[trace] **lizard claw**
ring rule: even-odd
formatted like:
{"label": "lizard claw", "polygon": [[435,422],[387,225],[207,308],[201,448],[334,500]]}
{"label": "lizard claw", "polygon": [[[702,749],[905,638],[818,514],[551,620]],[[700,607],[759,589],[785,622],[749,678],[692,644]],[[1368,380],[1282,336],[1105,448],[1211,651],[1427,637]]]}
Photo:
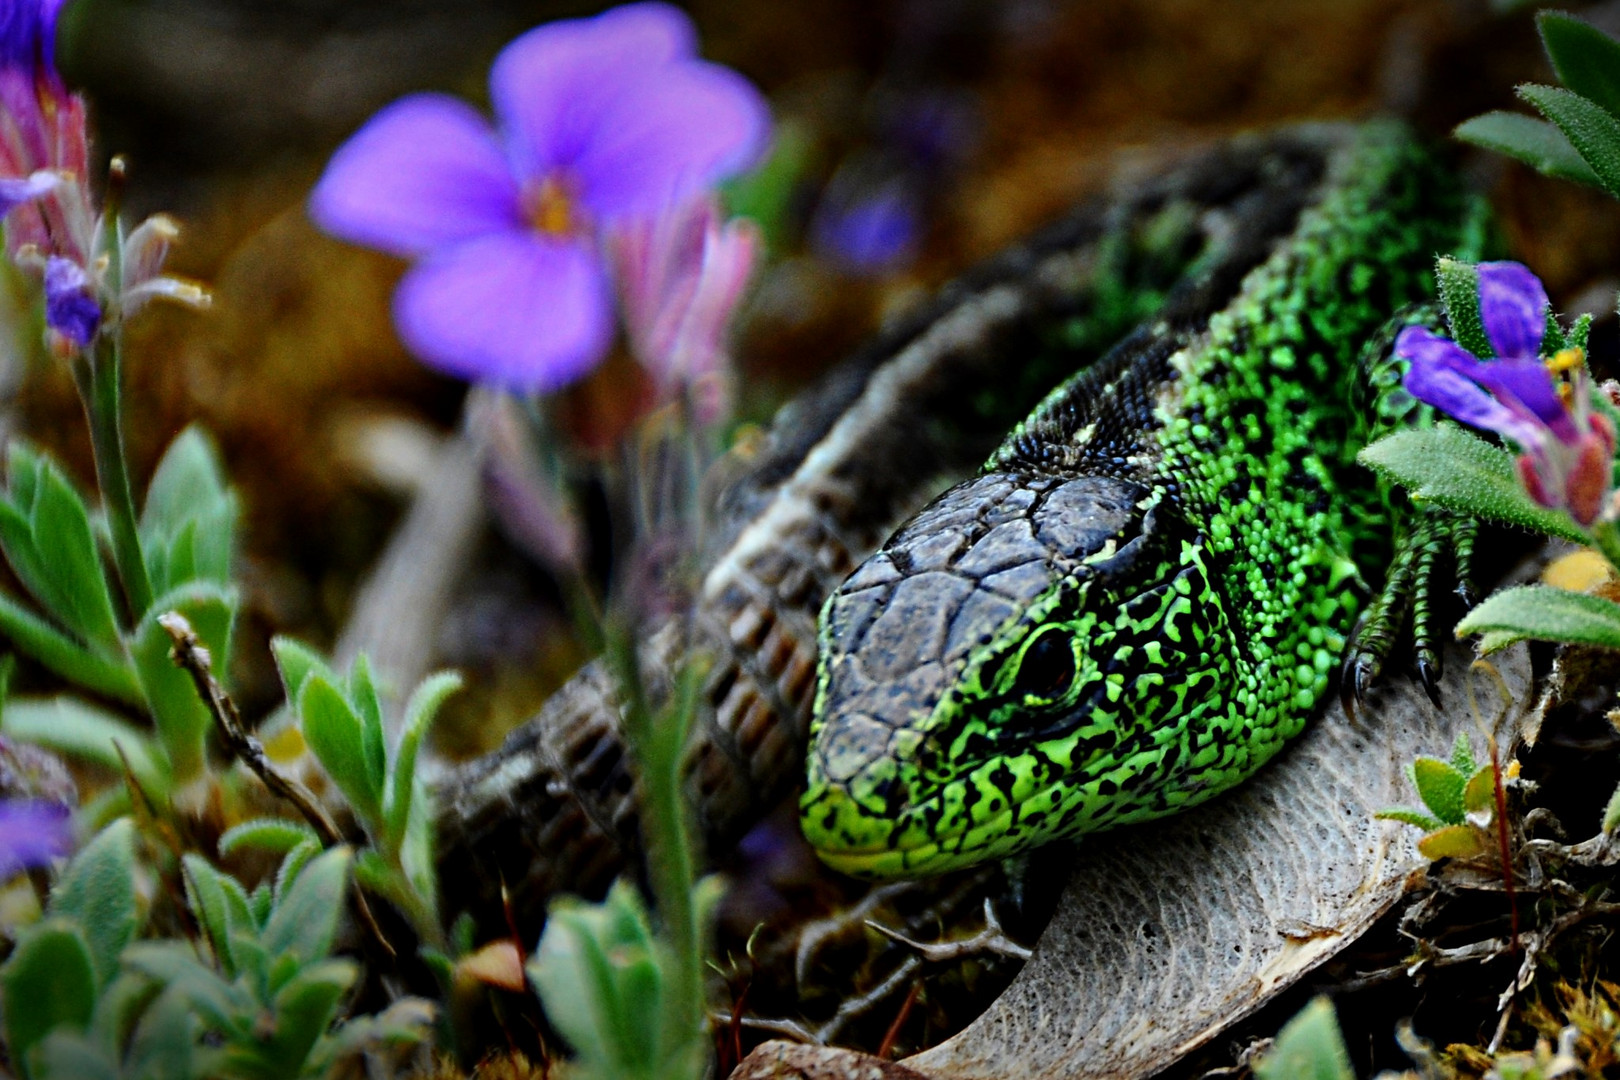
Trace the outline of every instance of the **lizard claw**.
{"label": "lizard claw", "polygon": [[1430,656],[1420,656],[1417,660],[1416,665],[1418,678],[1428,697],[1437,709],[1442,707],[1438,683],[1441,672],[1438,657]]}
{"label": "lizard claw", "polygon": [[1356,720],[1358,707],[1364,703],[1366,692],[1377,675],[1379,667],[1378,659],[1366,650],[1358,650],[1348,656],[1341,671],[1340,684],[1341,703],[1347,715],[1352,721]]}

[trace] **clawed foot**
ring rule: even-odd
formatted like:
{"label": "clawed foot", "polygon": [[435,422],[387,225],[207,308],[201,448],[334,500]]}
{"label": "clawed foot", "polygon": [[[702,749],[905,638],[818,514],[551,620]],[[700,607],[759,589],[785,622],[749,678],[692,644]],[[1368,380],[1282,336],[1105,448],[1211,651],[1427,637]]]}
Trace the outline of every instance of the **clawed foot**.
{"label": "clawed foot", "polygon": [[1441,706],[1440,687],[1442,668],[1432,601],[1444,588],[1443,578],[1449,570],[1455,595],[1469,608],[1477,599],[1470,577],[1476,523],[1472,519],[1431,506],[1417,513],[1411,532],[1399,543],[1386,583],[1356,625],[1340,674],[1340,697],[1346,713],[1354,720],[1367,692],[1378,677],[1406,626],[1410,626],[1411,666],[1420,685],[1437,708]]}

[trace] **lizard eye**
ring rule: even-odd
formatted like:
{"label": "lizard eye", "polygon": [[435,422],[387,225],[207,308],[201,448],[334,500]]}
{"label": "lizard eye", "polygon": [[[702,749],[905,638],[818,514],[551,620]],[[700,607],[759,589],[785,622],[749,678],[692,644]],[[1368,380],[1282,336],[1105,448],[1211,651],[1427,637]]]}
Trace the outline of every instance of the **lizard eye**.
{"label": "lizard eye", "polygon": [[1063,697],[1072,685],[1076,675],[1075,660],[1072,647],[1066,634],[1056,629],[1043,632],[1025,650],[1012,686],[1013,694],[1018,697],[1033,698],[1051,702]]}

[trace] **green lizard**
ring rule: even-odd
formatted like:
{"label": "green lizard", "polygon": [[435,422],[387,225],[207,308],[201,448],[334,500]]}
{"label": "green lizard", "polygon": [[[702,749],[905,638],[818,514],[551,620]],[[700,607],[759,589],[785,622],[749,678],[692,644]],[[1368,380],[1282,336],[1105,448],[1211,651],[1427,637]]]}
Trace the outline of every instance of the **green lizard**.
{"label": "green lizard", "polygon": [[[1381,330],[1404,307],[1432,296],[1434,256],[1476,257],[1486,225],[1480,206],[1398,125],[1372,124],[1328,149],[1313,180],[1258,190],[1199,256],[1157,316],[1049,396],[1004,442],[978,476],[946,491],[894,535],[829,598],[821,614],[819,679],[801,824],[823,859],[837,869],[871,875],[927,873],[1018,853],[1055,839],[1177,813],[1249,777],[1302,729],[1341,669],[1345,694],[1360,696],[1410,613],[1419,673],[1430,688],[1438,671],[1430,638],[1429,597],[1447,553],[1465,581],[1472,524],[1437,512],[1397,514],[1354,455],[1374,432],[1417,416]],[[1383,579],[1386,589],[1368,608],[1364,582]]]}

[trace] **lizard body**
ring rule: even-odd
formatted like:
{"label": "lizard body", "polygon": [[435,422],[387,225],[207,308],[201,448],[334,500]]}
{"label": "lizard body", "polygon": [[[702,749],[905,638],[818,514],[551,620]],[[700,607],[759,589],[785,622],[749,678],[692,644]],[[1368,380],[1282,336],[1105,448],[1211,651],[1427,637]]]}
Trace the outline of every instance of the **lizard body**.
{"label": "lizard body", "polygon": [[1020,852],[1055,839],[1162,816],[1197,804],[1249,776],[1303,728],[1340,667],[1367,582],[1383,580],[1396,525],[1370,474],[1354,463],[1370,427],[1354,409],[1363,343],[1403,307],[1431,296],[1436,254],[1470,255],[1481,216],[1426,150],[1396,125],[1373,124],[1323,158],[1318,179],[1237,215],[1154,319],[1055,392],[1009,437],[978,476],[947,491],[900,530],[829,599],[822,616],[820,680],[802,822],[809,840],[834,868],[880,876],[943,870]]}
{"label": "lizard body", "polygon": [[[733,456],[690,612],[645,634],[640,663],[653,696],[669,692],[671,670],[692,650],[710,659],[687,783],[711,846],[725,844],[791,791],[801,776],[815,684],[816,614],[825,599],[895,526],[951,480],[968,474],[1053,383],[1078,370],[1082,374],[1051,395],[997,454],[997,460],[1098,448],[1097,430],[1147,437],[1143,392],[1169,385],[1113,344],[1124,335],[1168,364],[1167,341],[1197,338],[1234,300],[1254,267],[1271,259],[1344,182],[1360,141],[1350,127],[1327,125],[1235,140],[1088,207],[944,289],[935,304],[885,334],[779,415],[759,450]],[[634,783],[623,751],[612,682],[601,663],[590,665],[496,751],[459,767],[438,783],[440,868],[448,905],[498,919],[503,887],[517,912],[534,911],[552,891],[598,892],[632,859],[636,844]],[[1388,133],[1386,180],[1400,198],[1365,209],[1387,225],[1406,205],[1424,223],[1392,253],[1396,277],[1383,278],[1379,252],[1360,251],[1362,313],[1332,332],[1354,335],[1424,288],[1434,251],[1452,249],[1463,202],[1455,187],[1403,136]],[[888,807],[863,805],[810,832],[834,858],[850,829],[885,851],[890,834],[858,816]],[[840,722],[822,718],[810,803],[828,820],[827,748]],[[1341,431],[1334,442],[1339,458],[1312,454],[1313,467],[1333,484],[1355,448]],[[1347,414],[1334,406],[1299,437],[1326,439]],[[1155,464],[1146,463],[1099,479],[1145,487]],[[1336,651],[1351,610],[1335,611],[1321,648]],[[874,872],[912,868],[901,856],[861,865]],[[1346,506],[1318,524],[1326,536],[1355,513]],[[1301,393],[1339,393],[1335,375]],[[1143,445],[1122,458],[1163,452]],[[1117,404],[1084,412],[1086,400]],[[1324,361],[1341,362],[1347,343]],[[878,768],[882,747],[865,758]]]}

